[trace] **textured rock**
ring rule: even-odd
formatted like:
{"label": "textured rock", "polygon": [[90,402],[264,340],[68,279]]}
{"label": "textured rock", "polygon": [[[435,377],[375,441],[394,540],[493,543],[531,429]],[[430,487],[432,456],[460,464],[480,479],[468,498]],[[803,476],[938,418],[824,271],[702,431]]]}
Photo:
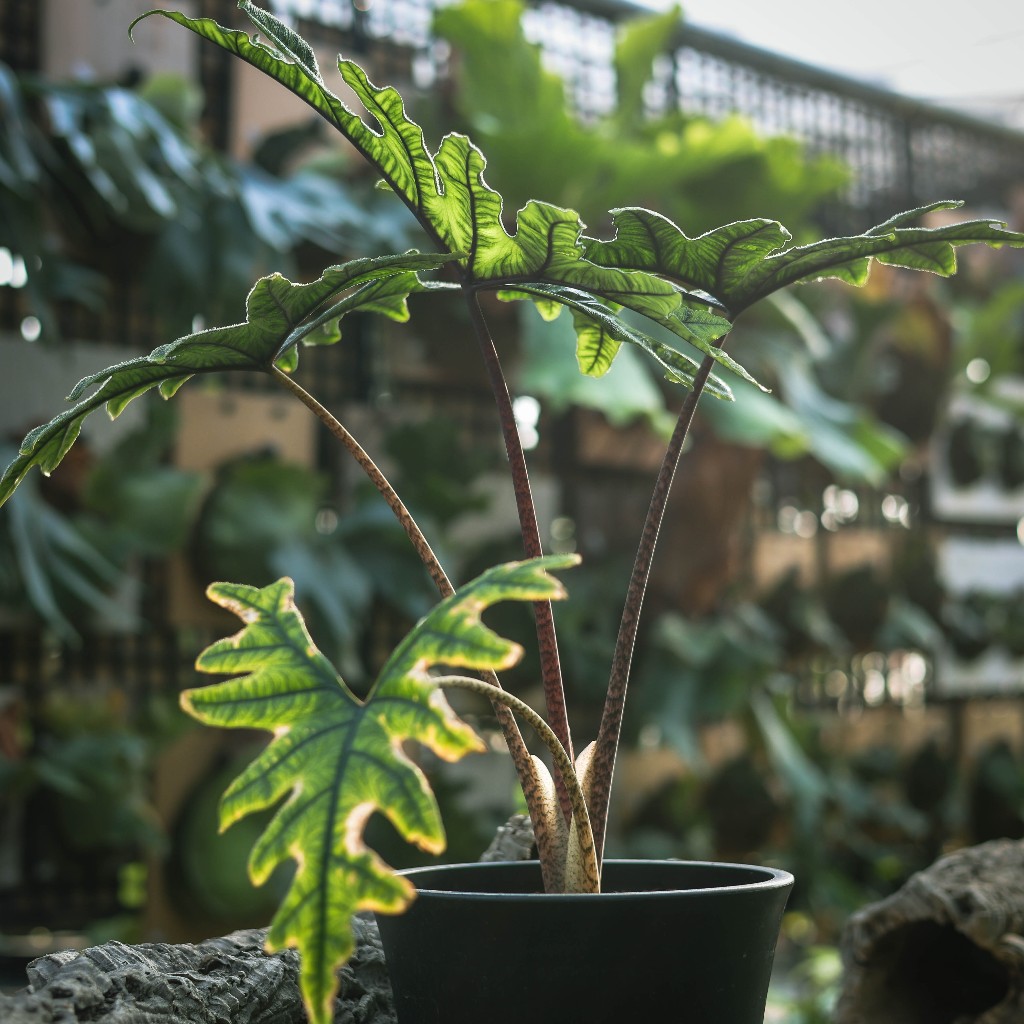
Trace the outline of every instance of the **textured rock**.
{"label": "textured rock", "polygon": [[1024,841],[998,840],[953,853],[913,876],[899,892],[858,912],[849,920],[842,939],[844,975],[835,1024],[1020,1024],[1024,1019]]}
{"label": "textured rock", "polygon": [[[27,969],[29,987],[10,997],[0,996],[0,1020],[5,1024],[68,1024],[91,1022],[106,1024],[307,1024],[298,989],[298,954],[293,950],[268,955],[263,949],[264,931],[248,930],[196,944],[144,944],[130,946],[115,941],[79,952],[65,951],[34,960]],[[390,988],[376,925],[372,918],[356,918],[357,952],[341,973],[342,994],[336,1006],[334,1024],[395,1024]]]}
{"label": "textured rock", "polygon": [[[68,950],[34,960],[27,969],[28,987],[12,996],[0,996],[0,1023],[5,1024],[245,1024],[307,1024],[298,986],[298,953],[292,949],[269,955],[263,950],[264,930],[248,930],[194,944],[143,944],[131,946],[115,941],[80,951]],[[357,951],[340,972],[341,994],[336,1004],[334,1024],[396,1024],[390,985],[376,924],[370,914],[354,919]],[[518,814],[501,827],[481,860],[524,860],[532,856],[533,834],[529,818]]]}

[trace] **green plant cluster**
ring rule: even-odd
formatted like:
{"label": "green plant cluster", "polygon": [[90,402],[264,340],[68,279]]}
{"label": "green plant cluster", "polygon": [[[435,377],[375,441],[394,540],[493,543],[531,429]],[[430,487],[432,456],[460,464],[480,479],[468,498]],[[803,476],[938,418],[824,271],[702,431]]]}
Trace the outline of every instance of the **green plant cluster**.
{"label": "green plant cluster", "polygon": [[125,936],[135,927],[146,898],[145,879],[147,862],[167,852],[167,836],[153,802],[148,780],[157,752],[182,726],[169,699],[156,698],[130,706],[123,692],[96,685],[81,685],[54,692],[28,706],[8,687],[0,688],[0,845],[0,860],[4,865],[5,912],[2,932],[15,935],[42,926],[30,915],[36,887],[55,883],[84,890],[77,899],[59,901],[46,925],[55,930],[76,930],[102,942],[108,929]]}
{"label": "green plant cluster", "polygon": [[[295,251],[303,245],[337,253],[356,243],[363,252],[384,251],[405,244],[412,222],[373,194],[370,185],[346,177],[340,161],[308,159],[317,150],[318,127],[264,139],[248,163],[222,155],[202,142],[199,121],[201,101],[193,84],[170,76],[156,76],[136,87],[112,83],[54,83],[37,76],[19,75],[0,65],[0,220],[4,225],[2,244],[23,262],[25,305],[40,321],[43,342],[59,340],[59,309],[69,302],[97,313],[112,301],[125,302],[127,283],[142,289],[163,333],[187,331],[196,315],[222,320],[232,315],[238,296],[256,276],[274,267],[296,268]],[[279,158],[282,146],[290,159]]]}

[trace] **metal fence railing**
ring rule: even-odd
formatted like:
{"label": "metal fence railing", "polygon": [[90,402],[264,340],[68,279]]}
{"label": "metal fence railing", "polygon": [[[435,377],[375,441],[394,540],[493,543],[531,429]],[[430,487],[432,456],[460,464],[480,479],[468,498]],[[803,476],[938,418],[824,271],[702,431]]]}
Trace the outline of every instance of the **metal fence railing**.
{"label": "metal fence railing", "polygon": [[[735,112],[747,117],[765,134],[789,134],[806,142],[809,152],[834,154],[849,166],[853,174],[840,217],[863,225],[868,219],[942,198],[962,198],[976,205],[1003,208],[1024,164],[1024,133],[889,92],[884,89],[787,58],[689,24],[682,24],[668,44],[651,93],[655,105],[677,104],[686,112],[716,118]],[[615,84],[612,57],[616,27],[623,20],[644,10],[628,0],[577,0],[532,4],[523,25],[528,37],[541,46],[546,64],[565,78],[576,110],[584,119],[607,113],[615,104]],[[417,52],[421,59],[432,60],[430,26],[433,10],[447,0],[275,0],[278,13],[300,19],[308,32],[319,28],[338,33],[356,47],[381,40]]]}
{"label": "metal fence railing", "polygon": [[[684,112],[716,118],[735,112],[748,118],[765,134],[789,134],[806,142],[809,152],[835,154],[851,168],[852,178],[840,210],[829,217],[861,226],[872,218],[942,198],[961,198],[981,207],[1005,208],[1024,162],[1024,132],[895,94],[878,87],[784,57],[685,22],[667,44],[650,96],[654,106],[678,105]],[[278,14],[297,22],[303,32],[358,54],[369,50],[407,67],[422,84],[444,73],[444,50],[433,45],[431,26],[434,9],[452,0],[268,0]],[[564,0],[530,4],[524,24],[527,36],[541,47],[546,64],[565,78],[571,99],[580,117],[591,118],[608,112],[616,102],[612,55],[617,24],[644,11],[632,0]],[[0,59],[17,70],[38,70],[41,58],[41,18],[37,4],[0,2]],[[230,56],[203,46],[200,66],[210,105],[206,119],[207,137],[224,146],[230,109],[228,75]],[[198,0],[196,13],[234,24],[238,16],[235,0]],[[390,67],[376,70],[379,76],[393,73]]]}
{"label": "metal fence railing", "polygon": [[978,205],[1005,206],[1011,189],[1019,182],[1024,153],[1024,133],[938,107],[782,57],[688,25],[679,31],[681,44],[674,54],[676,92],[682,109],[718,117],[732,110],[748,116],[764,133],[792,135],[803,140],[811,152],[836,154],[852,169],[852,182],[846,198],[852,209],[883,217],[894,208],[918,206],[939,198],[961,198]]}

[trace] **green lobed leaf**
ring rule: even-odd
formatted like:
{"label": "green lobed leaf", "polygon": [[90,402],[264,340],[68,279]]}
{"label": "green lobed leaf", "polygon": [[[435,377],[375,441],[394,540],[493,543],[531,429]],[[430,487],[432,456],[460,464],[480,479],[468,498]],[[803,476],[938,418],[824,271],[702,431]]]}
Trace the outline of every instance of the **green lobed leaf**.
{"label": "green lobed leaf", "polygon": [[532,200],[517,213],[515,234],[511,235],[504,228],[501,196],[484,182],[485,158],[465,136],[449,135],[443,140],[435,161],[444,193],[437,202],[431,201],[425,209],[446,245],[468,253],[465,266],[471,281],[495,287],[516,287],[521,282],[565,286],[589,292],[594,297],[644,315],[743,376],[749,376],[713,344],[731,330],[731,322],[709,307],[706,296],[691,296],[670,282],[648,273],[599,265],[585,258],[584,227],[577,212]]}
{"label": "green lobed leaf", "polygon": [[858,285],[866,283],[872,258],[889,265],[950,276],[956,271],[955,247],[979,243],[998,247],[1005,244],[1024,246],[1024,234],[1008,230],[1001,222],[978,220],[931,228],[904,226],[908,222],[935,210],[953,208],[961,204],[951,203],[934,204],[901,214],[861,235],[821,241],[804,246],[795,247],[766,259],[741,282],[727,302],[744,308],[774,291],[791,284],[833,277]]}
{"label": "green lobed leaf", "polygon": [[[572,310],[577,336],[577,359],[582,373],[597,377],[607,372],[619,343],[625,342],[644,350],[660,364],[668,380],[692,388],[699,364],[692,358],[636,328],[586,292],[570,288],[539,284],[526,284],[498,294],[507,299],[529,298],[540,303],[556,303]],[[732,400],[731,388],[716,375],[710,375],[705,386],[705,392],[721,399]]]}
{"label": "green lobed leaf", "polygon": [[978,220],[931,228],[911,227],[907,224],[931,212],[959,207],[960,203],[942,202],[902,213],[860,235],[823,240],[807,245],[784,248],[791,235],[774,221],[752,220],[726,225],[691,240],[667,218],[644,209],[621,209],[612,212],[617,234],[611,241],[588,240],[587,258],[603,265],[662,274],[690,291],[707,292],[734,316],[755,302],[788,285],[833,277],[859,287],[867,281],[872,258],[889,265],[950,276],[956,270],[955,247],[971,244],[1024,246],[1024,234],[1008,230],[1001,222]]}
{"label": "green lobed leaf", "polygon": [[578,311],[573,311],[572,316],[577,339],[577,359],[580,370],[587,376],[599,378],[605,375],[611,367],[621,345],[619,338],[604,323]]}
{"label": "green lobed leaf", "polygon": [[433,608],[393,651],[365,703],[357,699],[314,645],[294,604],[293,584],[286,578],[261,589],[225,583],[211,585],[210,598],[239,616],[246,625],[238,634],[210,645],[197,660],[199,670],[237,677],[182,694],[184,710],[206,724],[232,728],[264,729],[274,733],[271,742],[229,786],[221,801],[222,829],[249,813],[281,804],[253,848],[249,863],[252,880],[259,885],[282,862],[294,858],[297,872],[268,932],[267,948],[297,947],[301,955],[301,989],[312,1019],[319,1024],[331,1020],[337,970],[355,947],[349,919],[360,909],[399,913],[414,896],[414,888],[364,845],[363,830],[372,813],[382,812],[406,840],[429,852],[440,852],[446,843],[439,810],[424,774],[402,751],[402,743],[413,739],[448,761],[484,748],[474,731],[456,716],[430,676],[436,665],[496,671],[517,662],[522,648],[485,627],[479,616],[489,605],[505,600],[532,601],[564,598],[564,587],[546,571],[575,565],[576,556],[552,556],[494,567]]}
{"label": "green lobed leaf", "polygon": [[277,19],[244,0],[239,5],[275,44],[276,50],[206,19],[191,19],[175,12],[155,11],[237,55],[281,83],[316,109],[363,154],[439,242],[458,255],[467,283],[494,288],[530,281],[582,288],[603,299],[647,316],[737,372],[741,372],[713,343],[731,330],[729,321],[708,309],[706,297],[692,297],[672,284],[651,275],[588,263],[581,238],[584,228],[577,212],[531,200],[518,213],[514,235],[505,230],[501,196],[484,182],[485,158],[466,136],[447,134],[433,157],[427,148],[422,128],[407,117],[401,97],[393,87],[376,88],[359,66],[348,60],[338,61],[340,75],[378,125],[375,132],[328,90],[314,58],[302,41]]}
{"label": "green lobed leaf", "polygon": [[[246,300],[246,322],[199,332],[158,347],[149,355],[122,362],[81,379],[67,398],[76,404],[27,434],[17,455],[0,478],[0,505],[7,499],[33,465],[48,476],[59,464],[78,436],[85,418],[102,407],[115,419],[131,401],[156,387],[168,399],[194,374],[233,370],[268,371],[275,363],[289,369],[295,365],[294,347],[310,335],[314,342],[326,340],[319,330],[349,312],[363,308],[399,319],[407,317],[403,299],[410,293],[434,287],[420,281],[415,271],[434,269],[453,257],[412,252],[393,256],[361,259],[327,269],[315,283],[295,284],[276,273],[257,281]],[[347,289],[355,289],[340,302],[312,320],[308,320],[336,294]]]}
{"label": "green lobed leaf", "polygon": [[192,19],[178,12],[159,10],[149,12],[133,23],[133,28],[144,18],[157,15],[171,20],[244,60],[283,85],[307,103],[345,136],[363,156],[376,166],[390,187],[416,210],[432,195],[437,196],[436,175],[424,142],[422,129],[405,116],[403,99],[394,88],[376,89],[358,65],[346,60],[339,61],[338,67],[342,77],[378,124],[379,131],[372,130],[334,94],[328,89],[310,48],[290,29],[272,15],[245,0],[238,4],[273,45],[269,46],[241,31],[227,29],[207,18]]}
{"label": "green lobed leaf", "polygon": [[624,208],[611,211],[616,236],[609,241],[587,239],[586,255],[589,260],[602,265],[631,268],[665,275],[689,291],[703,292],[719,303],[733,281],[740,280],[762,261],[785,245],[792,236],[783,226],[772,220],[755,219],[736,222],[719,227],[692,239],[686,236],[678,226],[661,214],[641,208]]}
{"label": "green lobed leaf", "polygon": [[[422,128],[407,117],[401,96],[393,87],[376,88],[357,64],[343,59],[337,65],[342,78],[378,124],[375,132],[328,90],[312,55],[303,56],[301,40],[279,20],[244,0],[239,5],[277,47],[277,51],[238,31],[227,30],[208,19],[192,19],[179,13],[160,10],[149,13],[168,18],[237,55],[282,84],[312,106],[336,128],[377,168],[390,188],[432,227],[438,238],[454,252],[463,253],[466,267],[475,278],[512,278],[537,272],[560,252],[564,261],[575,262],[581,257],[576,242],[582,228],[576,213],[541,203],[529,203],[514,239],[505,230],[501,221],[501,197],[483,182],[484,156],[464,135],[446,135],[434,159],[425,144]],[[566,260],[567,249],[575,254]]]}

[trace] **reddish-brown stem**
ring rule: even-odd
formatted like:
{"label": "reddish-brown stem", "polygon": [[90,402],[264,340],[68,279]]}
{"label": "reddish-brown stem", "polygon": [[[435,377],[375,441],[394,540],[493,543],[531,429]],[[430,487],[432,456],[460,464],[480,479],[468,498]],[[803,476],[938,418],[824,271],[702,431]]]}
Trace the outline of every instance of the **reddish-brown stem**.
{"label": "reddish-brown stem", "polygon": [[603,858],[609,801],[631,664],[644,597],[667,501],[685,440],[700,396],[714,363],[712,357],[706,356],[695,376],[693,389],[684,400],[657,476],[628,588],[613,657],[607,694],[589,773],[589,793],[591,818],[599,864]]}
{"label": "reddish-brown stem", "polygon": [[[334,415],[291,377],[276,367],[271,367],[271,376],[309,408],[344,446],[360,466],[389,506],[405,532],[432,579],[442,599],[450,596],[454,589],[444,570],[418,525],[387,479],[360,444]],[[546,819],[540,802],[544,796],[538,784],[531,756],[511,710],[503,702],[491,701],[519,778],[535,828],[537,845],[542,855],[542,869],[548,865],[543,853],[549,848],[553,853],[558,849],[556,837],[543,834]],[[496,673],[486,671],[484,678],[488,684],[501,689]]]}
{"label": "reddish-brown stem", "polygon": [[521,715],[535,730],[549,750],[556,773],[560,775],[569,795],[576,826],[576,836],[578,849],[574,852],[581,862],[581,876],[584,881],[583,888],[573,888],[566,891],[600,892],[599,871],[585,796],[578,780],[573,762],[542,716],[514,695],[502,690],[496,695],[492,695],[489,685],[478,680],[455,676],[436,676],[434,680],[435,684],[442,687],[462,688],[488,697],[493,702],[501,702],[512,711]]}
{"label": "reddish-brown stem", "polygon": [[[476,293],[464,284],[464,293],[498,412],[500,425],[508,459],[526,557],[536,557],[543,554],[542,546],[524,452],[515,418],[512,402],[497,352]],[[536,602],[534,608],[538,647],[548,723],[570,757],[574,757],[566,707],[556,634],[550,602]],[[556,774],[555,780],[560,806],[568,822],[571,813],[571,805],[561,778]]]}
{"label": "reddish-brown stem", "polygon": [[431,577],[442,598],[450,596],[454,589],[429,543],[412,516],[385,476],[358,442],[337,418],[288,374],[273,365],[269,371],[274,379],[296,397],[317,416],[335,438],[341,442],[386,502],[405,532],[418,556]]}

